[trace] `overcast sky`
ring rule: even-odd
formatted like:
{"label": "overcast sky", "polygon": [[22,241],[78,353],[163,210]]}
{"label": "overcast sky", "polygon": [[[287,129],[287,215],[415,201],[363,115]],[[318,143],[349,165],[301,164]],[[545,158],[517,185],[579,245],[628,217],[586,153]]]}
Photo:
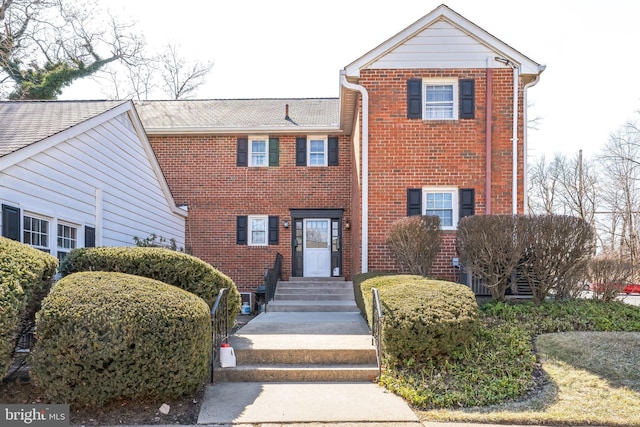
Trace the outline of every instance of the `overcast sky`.
{"label": "overcast sky", "polygon": [[[419,0],[323,0],[319,2],[296,0],[100,0],[115,14],[135,20],[150,46],[161,46],[169,42],[181,44],[180,52],[189,57],[216,62],[206,84],[198,92],[198,98],[337,97],[339,92],[339,70],[413,23],[440,5],[441,1]],[[595,153],[613,131],[635,116],[640,106],[640,0],[540,0],[533,2],[506,0],[448,0],[447,6],[535,61],[547,66],[538,84],[529,90],[530,116],[541,116],[540,128],[529,132],[530,155],[552,155],[555,151],[573,155],[581,148],[588,154]],[[96,86],[84,81],[66,90],[62,98],[100,99],[105,97]]]}

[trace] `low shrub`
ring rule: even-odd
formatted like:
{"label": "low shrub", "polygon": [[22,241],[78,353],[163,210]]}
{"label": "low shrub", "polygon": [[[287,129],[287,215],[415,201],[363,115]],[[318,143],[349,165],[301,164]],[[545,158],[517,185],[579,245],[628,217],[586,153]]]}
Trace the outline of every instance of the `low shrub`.
{"label": "low shrub", "polygon": [[432,358],[446,357],[461,347],[460,346],[473,337],[477,326],[478,309],[473,292],[465,286],[449,282],[426,279],[420,276],[402,275],[373,277],[360,284],[362,294],[368,314],[371,309],[371,299],[370,289],[375,286],[379,291],[384,317],[382,333],[383,353],[389,364],[402,365],[414,363],[422,363]]}
{"label": "low shrub", "polygon": [[48,397],[56,401],[89,405],[100,405],[117,398],[172,398],[194,392],[204,381],[208,371],[211,354],[211,326],[208,306],[199,296],[151,279],[121,273],[101,272],[85,272],[70,275],[60,280],[45,299],[38,314],[36,326],[37,342],[31,356],[32,376]]}
{"label": "low shrub", "polygon": [[597,257],[589,261],[588,276],[589,280],[592,284],[593,298],[609,302],[615,300],[623,289],[625,285],[631,283],[635,269],[633,263],[616,258],[604,257]]}
{"label": "low shrub", "polygon": [[57,259],[48,254],[21,243],[0,236],[0,378],[5,376],[12,362],[14,352],[19,336],[30,326],[44,296],[49,290],[57,265]]}
{"label": "low shrub", "polygon": [[534,386],[533,373],[536,362],[530,333],[517,325],[492,325],[490,321],[478,328],[476,338],[469,341],[448,359],[433,359],[421,364],[403,367],[389,367],[383,374],[380,381],[388,389],[401,396],[418,409],[447,408],[456,408],[493,405],[522,396]]}
{"label": "low shrub", "polygon": [[234,282],[227,276],[198,258],[187,254],[170,250],[165,248],[149,247],[101,247],[99,248],[85,248],[72,250],[64,259],[60,267],[60,273],[64,276],[72,273],[84,271],[106,271],[121,272],[154,279],[178,287],[201,297],[211,308],[216,300],[219,290],[223,288],[229,288],[228,301],[228,314],[229,324],[233,325],[236,317],[240,310],[241,298]]}
{"label": "low shrub", "polygon": [[537,304],[530,302],[523,302],[514,304],[491,302],[481,306],[481,312],[486,316],[490,316],[500,321],[510,323],[517,323],[534,335],[548,333],[574,331],[640,331],[640,308],[617,301],[605,303],[595,300],[584,300],[547,301]]}

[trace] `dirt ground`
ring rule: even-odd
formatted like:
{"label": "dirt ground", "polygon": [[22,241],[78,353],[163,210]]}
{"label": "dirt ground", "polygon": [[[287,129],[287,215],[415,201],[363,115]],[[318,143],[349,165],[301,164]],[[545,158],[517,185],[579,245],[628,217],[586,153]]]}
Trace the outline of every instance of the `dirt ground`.
{"label": "dirt ground", "polygon": [[[128,401],[116,402],[95,408],[79,407],[72,405],[70,411],[70,425],[98,426],[127,424],[136,425],[171,424],[196,424],[204,391],[204,387],[192,396],[186,396],[178,399],[159,401]],[[34,386],[25,372],[20,372],[4,380],[0,386],[0,402],[8,404],[15,403],[29,403],[38,404],[55,403],[45,398],[42,392]],[[169,405],[169,411],[166,416],[160,412],[160,408],[163,403]]]}

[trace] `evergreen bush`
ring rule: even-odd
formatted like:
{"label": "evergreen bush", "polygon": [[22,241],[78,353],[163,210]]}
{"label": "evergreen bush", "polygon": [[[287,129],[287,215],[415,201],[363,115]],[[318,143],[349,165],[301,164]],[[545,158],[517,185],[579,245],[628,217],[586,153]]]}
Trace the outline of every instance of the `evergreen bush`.
{"label": "evergreen bush", "polygon": [[60,273],[64,276],[72,273],[84,271],[105,271],[120,272],[154,279],[180,288],[193,293],[204,299],[211,309],[221,288],[228,288],[228,314],[229,324],[233,325],[236,317],[240,310],[241,302],[240,295],[234,282],[227,276],[198,258],[184,253],[164,248],[150,247],[101,247],[97,248],[85,248],[72,250],[65,258],[61,264]]}
{"label": "evergreen bush", "polygon": [[58,262],[55,257],[26,245],[0,236],[0,379],[6,375],[11,364],[18,338],[30,326],[42,299],[49,290]]}
{"label": "evergreen bush", "polygon": [[143,277],[111,272],[84,272],[70,275],[60,280],[45,299],[37,316],[36,331],[37,341],[31,356],[32,376],[48,397],[56,401],[89,405],[100,405],[119,398],[173,398],[193,392],[205,382],[210,363],[212,332],[208,305],[199,297],[173,286]]}

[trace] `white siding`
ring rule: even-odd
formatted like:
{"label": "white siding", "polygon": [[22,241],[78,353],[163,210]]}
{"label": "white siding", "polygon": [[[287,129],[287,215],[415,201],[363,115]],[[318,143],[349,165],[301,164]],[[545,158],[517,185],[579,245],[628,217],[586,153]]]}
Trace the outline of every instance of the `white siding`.
{"label": "white siding", "polygon": [[[379,69],[456,68],[487,68],[487,58],[494,58],[497,53],[468,34],[446,21],[441,19],[376,59],[364,68]],[[492,67],[502,67],[503,65],[492,60],[490,63]]]}
{"label": "white siding", "polygon": [[[185,219],[172,211],[143,144],[131,123],[128,114],[124,113],[68,140],[57,144],[0,172],[0,202],[19,207],[23,212],[30,212],[51,219],[51,253],[55,254],[54,226],[57,221],[74,224],[80,229],[84,226],[96,227],[96,245],[107,246],[134,245],[133,237],[145,238],[154,233],[167,239],[174,238],[180,247],[184,247]],[[84,243],[84,234],[78,236],[79,247]]]}

